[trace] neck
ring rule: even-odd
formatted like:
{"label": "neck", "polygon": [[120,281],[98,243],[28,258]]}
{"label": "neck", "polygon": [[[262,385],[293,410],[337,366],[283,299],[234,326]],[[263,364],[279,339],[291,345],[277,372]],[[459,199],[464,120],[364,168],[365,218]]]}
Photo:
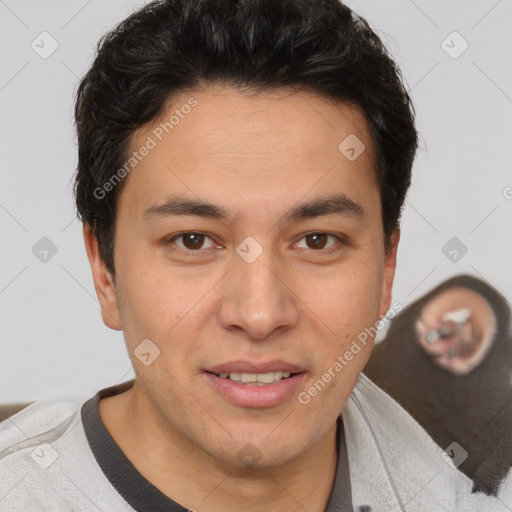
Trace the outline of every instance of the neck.
{"label": "neck", "polygon": [[135,386],[127,392],[101,400],[99,409],[102,420],[110,434],[127,457],[142,475],[169,498],[187,508],[215,512],[235,512],[243,509],[247,512],[260,512],[296,511],[324,512],[334,484],[338,455],[336,446],[337,428],[336,423],[318,440],[297,457],[277,467],[241,468],[230,466],[212,457],[190,441],[187,437],[162,420],[147,401],[140,398]]}

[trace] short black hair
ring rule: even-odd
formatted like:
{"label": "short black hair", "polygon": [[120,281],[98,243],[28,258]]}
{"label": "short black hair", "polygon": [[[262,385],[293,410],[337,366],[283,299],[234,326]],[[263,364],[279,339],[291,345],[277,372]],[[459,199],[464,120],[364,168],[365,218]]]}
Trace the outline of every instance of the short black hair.
{"label": "short black hair", "polygon": [[376,152],[376,163],[381,200],[385,248],[389,250],[391,233],[398,227],[404,202],[411,180],[411,170],[418,143],[413,104],[403,83],[401,73],[380,39],[365,20],[338,0],[158,0],[145,5],[103,36],[99,42],[93,65],[78,85],[75,106],[75,120],[78,142],[78,163],[74,186],[78,218],[93,229],[98,240],[100,255],[110,273],[115,276],[114,253],[116,202],[126,177],[118,186],[104,187],[126,161],[132,136],[136,130],[156,119],[176,93],[215,84],[227,85],[245,90],[262,91],[288,88],[313,92],[330,99],[359,107],[365,116]]}

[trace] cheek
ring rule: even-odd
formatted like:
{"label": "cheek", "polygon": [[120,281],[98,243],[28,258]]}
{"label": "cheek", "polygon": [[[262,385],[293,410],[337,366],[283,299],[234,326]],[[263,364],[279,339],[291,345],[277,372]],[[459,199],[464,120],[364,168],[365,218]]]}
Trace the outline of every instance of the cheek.
{"label": "cheek", "polygon": [[319,294],[314,311],[318,313],[317,327],[312,328],[325,330],[323,326],[327,325],[329,329],[329,336],[316,336],[316,347],[317,363],[312,382],[318,382],[321,388],[325,382],[325,390],[321,392],[324,398],[317,402],[317,407],[322,407],[321,403],[328,407],[334,403],[338,404],[344,402],[362,370],[370,357],[377,329],[380,288],[377,275],[372,275],[367,271],[359,273],[354,271],[353,274],[346,274],[338,279],[333,276],[325,293]]}
{"label": "cheek", "polygon": [[125,339],[131,352],[145,339],[151,339],[161,350],[161,362],[167,361],[170,366],[177,366],[185,368],[184,361],[195,350],[199,335],[210,318],[212,307],[208,292],[213,284],[208,280],[197,281],[192,279],[188,279],[159,265],[153,267],[140,265],[147,270],[142,274],[134,265],[134,271],[125,276],[124,282],[128,284],[124,287],[120,310]]}
{"label": "cheek", "polygon": [[182,287],[173,286],[171,278],[167,279],[164,273],[145,263],[126,259],[118,270],[120,285],[118,292],[118,304],[126,339],[132,343],[136,343],[139,338],[159,339],[165,331],[177,322],[183,314],[186,305],[182,298],[185,292]]}
{"label": "cheek", "polygon": [[381,288],[382,283],[378,272],[372,272],[368,267],[353,271],[333,272],[329,279],[324,281],[323,286],[309,287],[309,292],[305,291],[311,309],[322,319],[329,328],[332,334],[336,334],[341,343],[378,321],[378,312]]}

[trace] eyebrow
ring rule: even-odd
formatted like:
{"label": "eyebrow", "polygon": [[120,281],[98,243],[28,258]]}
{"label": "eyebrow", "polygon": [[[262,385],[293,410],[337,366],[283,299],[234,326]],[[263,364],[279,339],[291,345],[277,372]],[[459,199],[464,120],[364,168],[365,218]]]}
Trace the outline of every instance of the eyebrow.
{"label": "eyebrow", "polygon": [[[366,213],[362,205],[343,194],[340,194],[323,198],[319,198],[309,202],[298,205],[284,214],[281,220],[289,223],[300,220],[317,218],[321,216],[336,215],[347,217],[363,219]],[[196,216],[221,220],[227,220],[229,216],[229,211],[224,208],[217,205],[199,200],[176,197],[170,199],[163,204],[150,207],[143,213],[143,219],[147,221],[160,217],[185,216]]]}

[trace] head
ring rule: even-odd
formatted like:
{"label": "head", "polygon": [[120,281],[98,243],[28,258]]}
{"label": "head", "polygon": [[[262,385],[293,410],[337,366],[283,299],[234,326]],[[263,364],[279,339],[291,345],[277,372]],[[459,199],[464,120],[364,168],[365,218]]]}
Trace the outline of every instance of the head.
{"label": "head", "polygon": [[[101,39],[93,65],[80,84],[76,102],[79,159],[75,185],[76,201],[104,321],[109,328],[123,330],[136,375],[136,387],[165,427],[223,463],[236,465],[245,446],[258,449],[257,465],[281,465],[306,450],[331,429],[370,354],[373,338],[357,351],[350,349],[359,334],[382,317],[390,307],[401,211],[408,188],[417,141],[412,105],[398,70],[379,39],[364,20],[336,0],[170,1],[149,3]],[[218,374],[224,371],[263,373],[290,366],[298,376],[271,399],[225,395]],[[314,387],[309,401],[299,400],[299,394]],[[346,362],[339,371],[335,365],[341,356]]]}

